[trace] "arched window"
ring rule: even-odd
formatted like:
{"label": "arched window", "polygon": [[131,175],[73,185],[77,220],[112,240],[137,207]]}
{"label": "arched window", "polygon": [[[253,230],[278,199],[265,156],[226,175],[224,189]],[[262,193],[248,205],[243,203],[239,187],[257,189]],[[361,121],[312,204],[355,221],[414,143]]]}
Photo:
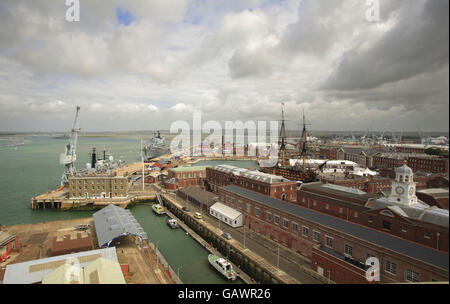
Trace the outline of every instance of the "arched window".
{"label": "arched window", "polygon": [[390,217],[394,217],[394,216],[392,212],[388,210],[384,210],[379,213],[382,215],[388,216]]}

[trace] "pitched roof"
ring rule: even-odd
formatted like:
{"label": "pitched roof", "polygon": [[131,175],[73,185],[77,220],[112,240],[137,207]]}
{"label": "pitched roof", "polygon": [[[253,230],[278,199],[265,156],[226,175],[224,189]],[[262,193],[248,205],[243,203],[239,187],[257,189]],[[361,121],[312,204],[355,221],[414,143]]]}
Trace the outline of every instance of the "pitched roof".
{"label": "pitched roof", "polygon": [[149,239],[143,229],[131,213],[130,211],[111,204],[93,214],[94,222],[99,246],[108,246],[111,241],[119,237],[127,235],[132,235],[137,236],[143,239]]}
{"label": "pitched roof", "polygon": [[292,215],[341,232],[368,242],[388,249],[409,257],[448,271],[449,267],[449,259],[448,254],[412,242],[375,230],[362,226],[302,207],[298,205],[292,204],[252,191],[232,185],[222,188],[230,192],[250,199],[254,201]]}
{"label": "pitched roof", "polygon": [[[76,266],[67,263],[60,266],[42,279],[42,284],[125,284],[125,280],[120,266],[117,262],[102,258],[99,258],[85,267]],[[67,275],[68,274],[74,274],[73,278]]]}
{"label": "pitched roof", "polygon": [[213,204],[218,197],[218,196],[210,192],[202,190],[201,188],[193,186],[188,187],[177,190],[185,194],[198,201],[205,204]]}
{"label": "pitched roof", "polygon": [[64,264],[69,263],[71,261],[78,260],[80,267],[84,267],[101,257],[112,261],[117,262],[116,247],[112,247],[108,248],[70,254],[34,260],[13,264],[7,264],[3,284],[31,284],[41,282],[45,275],[50,273],[57,268]]}

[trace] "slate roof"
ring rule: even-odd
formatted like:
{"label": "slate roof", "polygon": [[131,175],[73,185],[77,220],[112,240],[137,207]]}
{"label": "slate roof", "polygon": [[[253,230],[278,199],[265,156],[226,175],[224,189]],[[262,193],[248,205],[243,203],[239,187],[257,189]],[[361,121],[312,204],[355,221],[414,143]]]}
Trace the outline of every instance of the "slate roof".
{"label": "slate roof", "polygon": [[110,260],[114,262],[118,262],[115,247],[111,247],[109,248],[101,249],[76,253],[40,259],[28,261],[20,263],[12,264],[7,265],[3,282],[3,284],[31,284],[41,282],[44,277],[45,276],[53,271],[60,266],[66,263],[71,264],[71,261],[78,260],[80,267],[85,267],[100,257]]}
{"label": "slate roof", "polygon": [[346,221],[324,214],[296,205],[279,200],[259,193],[232,185],[222,188],[225,190],[252,200],[259,203],[307,220],[332,229],[366,241],[373,244],[380,246],[409,257],[448,271],[449,267],[449,259],[448,254],[405,240],[399,238],[382,232],[371,229]]}
{"label": "slate roof", "polygon": [[127,235],[132,235],[137,236],[143,239],[148,239],[147,235],[129,210],[111,204],[93,214],[94,221],[98,242],[100,247],[104,246],[108,246],[111,241],[119,237]]}
{"label": "slate roof", "polygon": [[211,192],[205,191],[198,187],[192,186],[184,188],[177,190],[185,194],[194,199],[204,204],[211,205],[217,200],[218,196],[215,194]]}

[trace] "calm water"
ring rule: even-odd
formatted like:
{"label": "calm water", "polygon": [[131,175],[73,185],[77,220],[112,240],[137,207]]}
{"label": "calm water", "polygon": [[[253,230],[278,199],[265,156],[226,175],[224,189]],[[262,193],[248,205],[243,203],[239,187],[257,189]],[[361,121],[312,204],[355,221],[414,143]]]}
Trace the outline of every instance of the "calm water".
{"label": "calm water", "polygon": [[[45,137],[31,136],[22,138],[26,143],[15,148],[4,144],[7,141],[3,138],[0,147],[0,224],[7,225],[44,222],[74,218],[88,217],[92,216],[93,211],[64,211],[52,209],[42,210],[30,210],[30,197],[58,188],[63,170],[63,166],[59,164],[59,154],[64,151],[64,146],[67,140]],[[214,284],[227,283],[227,281],[208,264],[207,258],[208,252],[194,240],[186,235],[182,229],[171,230],[166,224],[166,218],[154,216],[149,205],[139,205],[132,208],[131,211],[147,233],[151,241],[155,243],[159,240],[158,244],[161,252],[175,271],[181,266],[180,277],[184,283],[210,283]],[[77,158],[76,167],[81,170],[89,161],[93,146],[97,148],[97,155],[100,155],[104,147],[117,159],[122,159],[126,162],[132,162],[140,160],[140,143],[138,139],[99,137],[79,137],[77,147]],[[241,161],[206,161],[198,164],[211,165],[226,163],[245,168],[250,167],[255,162]],[[239,284],[243,281],[237,281],[229,284]]]}
{"label": "calm water", "polygon": [[157,216],[152,211],[151,206],[147,205],[140,205],[131,209],[132,213],[147,233],[149,238],[156,246],[157,242],[160,251],[171,266],[173,270],[177,272],[179,267],[181,266],[179,273],[182,281],[187,284],[200,284],[204,283],[213,284],[241,284],[244,283],[240,280],[229,282],[220,274],[209,265],[207,258],[209,253],[193,239],[185,234],[184,230],[180,229],[173,229],[166,225],[167,216]]}
{"label": "calm water", "polygon": [[[93,212],[67,212],[55,210],[45,210],[33,211],[30,207],[30,198],[50,190],[54,190],[59,187],[61,177],[64,167],[59,164],[59,154],[63,152],[66,140],[53,139],[49,137],[38,137],[31,136],[23,138],[29,143],[16,147],[1,147],[0,152],[0,224],[7,225],[58,220],[79,217],[89,217]],[[90,162],[90,154],[95,146],[98,154],[104,147],[117,159],[122,159],[128,162],[139,160],[140,142],[136,139],[110,138],[99,138],[79,137],[77,147],[77,158],[76,165],[78,169],[84,168],[86,163]]]}

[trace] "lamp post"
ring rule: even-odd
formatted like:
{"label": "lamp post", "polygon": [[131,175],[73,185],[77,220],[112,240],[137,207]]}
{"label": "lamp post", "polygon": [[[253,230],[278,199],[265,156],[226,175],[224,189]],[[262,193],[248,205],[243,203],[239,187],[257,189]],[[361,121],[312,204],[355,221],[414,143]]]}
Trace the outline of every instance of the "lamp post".
{"label": "lamp post", "polygon": [[244,250],[246,247],[246,243],[245,230],[246,225],[244,223]]}
{"label": "lamp post", "polygon": [[156,245],[156,249],[157,263],[157,267],[156,265],[157,272],[159,269],[159,259],[158,250],[159,252],[158,248],[158,244],[160,240],[157,240]]}
{"label": "lamp post", "polygon": [[277,261],[277,268],[279,268],[279,260],[280,246],[278,242],[278,246]]}

